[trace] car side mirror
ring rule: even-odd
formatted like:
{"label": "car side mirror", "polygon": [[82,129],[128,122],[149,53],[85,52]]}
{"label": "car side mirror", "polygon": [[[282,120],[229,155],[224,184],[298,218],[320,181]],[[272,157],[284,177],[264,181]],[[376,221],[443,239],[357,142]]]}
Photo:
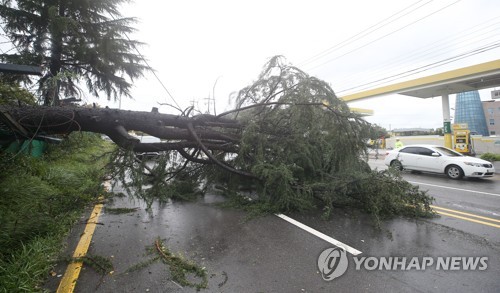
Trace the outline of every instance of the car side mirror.
{"label": "car side mirror", "polygon": [[431,156],[436,157],[440,157],[441,155],[439,153],[435,152],[434,151],[431,155]]}

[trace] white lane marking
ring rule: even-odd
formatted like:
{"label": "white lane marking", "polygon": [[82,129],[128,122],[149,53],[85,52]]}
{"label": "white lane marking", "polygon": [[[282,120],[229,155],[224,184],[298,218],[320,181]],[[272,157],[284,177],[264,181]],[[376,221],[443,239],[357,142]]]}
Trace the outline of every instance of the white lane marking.
{"label": "white lane marking", "polygon": [[500,197],[500,194],[497,194],[485,192],[470,190],[457,188],[445,186],[436,185],[432,184],[423,183],[411,181],[408,181],[408,182],[413,184],[424,185],[441,188],[456,190],[461,191],[470,192],[480,194],[491,195]]}
{"label": "white lane marking", "polygon": [[351,247],[337,240],[318,231],[287,216],[282,214],[275,214],[275,215],[292,224],[318,237],[338,247],[342,248],[353,255],[358,255],[362,253],[362,252]]}

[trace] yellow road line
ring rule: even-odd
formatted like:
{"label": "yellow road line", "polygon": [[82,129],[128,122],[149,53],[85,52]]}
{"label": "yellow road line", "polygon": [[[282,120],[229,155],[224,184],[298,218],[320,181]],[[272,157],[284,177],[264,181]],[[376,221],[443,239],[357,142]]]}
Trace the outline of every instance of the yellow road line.
{"label": "yellow road line", "polygon": [[[87,224],[73,255],[73,258],[79,258],[85,256],[87,252],[90,245],[91,240],[96,227],[99,216],[103,207],[103,204],[97,204],[94,208],[88,220]],[[80,272],[83,265],[82,261],[76,261],[69,264],[57,290],[58,293],[68,293],[73,292]]]}
{"label": "yellow road line", "polygon": [[482,221],[469,218],[460,216],[458,215],[448,213],[439,211],[435,211],[439,214],[445,215],[447,216],[456,218],[468,221],[485,225],[497,228],[500,228],[500,225],[498,225]]}
{"label": "yellow road line", "polygon": [[496,222],[500,223],[500,220],[492,218],[481,216],[469,213],[459,211],[451,209],[449,209],[432,205],[430,205],[431,208],[436,209],[447,211],[458,214],[464,215],[481,219],[489,221]]}

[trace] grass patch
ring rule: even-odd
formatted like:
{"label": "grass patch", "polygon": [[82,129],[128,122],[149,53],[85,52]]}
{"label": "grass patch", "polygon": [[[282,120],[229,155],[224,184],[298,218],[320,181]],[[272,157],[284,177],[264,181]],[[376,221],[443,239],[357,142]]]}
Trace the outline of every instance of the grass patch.
{"label": "grass patch", "polygon": [[113,149],[112,145],[100,139],[99,135],[83,133],[74,133],[59,145],[50,145],[47,153],[41,158],[33,158],[22,154],[0,153],[0,292],[41,292],[40,284],[48,275],[56,261],[61,248],[61,243],[70,228],[79,218],[84,208],[97,200],[98,196],[103,193],[101,180],[105,172],[104,168],[109,160],[102,154]]}
{"label": "grass patch", "polygon": [[14,251],[9,257],[2,257],[0,264],[0,292],[39,292],[43,290],[40,287],[40,282],[46,278],[50,269],[55,261],[60,248],[60,239],[52,235],[44,237],[37,237],[25,244],[21,243],[19,248]]}

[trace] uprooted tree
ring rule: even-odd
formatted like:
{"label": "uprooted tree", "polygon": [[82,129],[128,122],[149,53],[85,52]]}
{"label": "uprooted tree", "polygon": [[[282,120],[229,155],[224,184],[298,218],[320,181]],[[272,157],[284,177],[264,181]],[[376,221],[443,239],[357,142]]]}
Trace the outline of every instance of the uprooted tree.
{"label": "uprooted tree", "polygon": [[[122,178],[126,186],[135,188],[135,192],[157,198],[181,197],[195,192],[198,186],[216,186],[227,194],[240,196],[242,205],[256,205],[269,211],[303,210],[314,207],[322,208],[327,216],[334,206],[353,206],[373,214],[377,217],[398,214],[426,215],[430,213],[431,198],[401,178],[397,173],[390,171],[372,171],[366,163],[366,142],[370,132],[370,124],[349,110],[346,104],[338,98],[328,84],[288,64],[280,57],[274,57],[266,65],[256,82],[238,92],[234,97],[235,109],[218,115],[196,114],[193,108],[188,108],[178,115],[163,114],[156,112],[139,112],[109,109],[74,107],[5,107],[1,109],[16,135],[51,134],[65,134],[75,131],[87,131],[106,134],[120,147],[115,157],[114,169],[118,178]],[[135,137],[128,134],[130,130],[140,131],[162,139],[161,143],[142,143]],[[159,151],[161,155],[152,165],[137,159],[135,152]]]}

